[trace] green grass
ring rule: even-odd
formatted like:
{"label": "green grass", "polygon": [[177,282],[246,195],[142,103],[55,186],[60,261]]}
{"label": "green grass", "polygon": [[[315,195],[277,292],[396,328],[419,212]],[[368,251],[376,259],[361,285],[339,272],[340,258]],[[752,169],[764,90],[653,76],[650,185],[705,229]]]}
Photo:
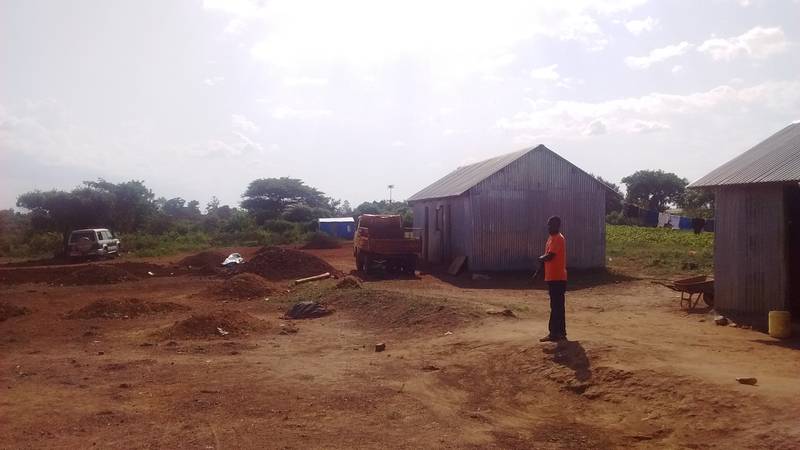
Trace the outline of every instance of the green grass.
{"label": "green grass", "polygon": [[607,246],[608,268],[630,275],[669,277],[688,274],[713,274],[713,233],[703,233],[696,235],[690,231],[673,230],[661,228],[651,228],[620,225],[607,225]]}

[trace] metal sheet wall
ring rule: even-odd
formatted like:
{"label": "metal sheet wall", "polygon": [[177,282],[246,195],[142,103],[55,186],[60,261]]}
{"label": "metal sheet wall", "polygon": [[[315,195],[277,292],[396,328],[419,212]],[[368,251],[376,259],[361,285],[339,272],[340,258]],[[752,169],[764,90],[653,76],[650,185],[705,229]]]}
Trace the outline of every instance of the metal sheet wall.
{"label": "metal sheet wall", "polygon": [[786,288],[787,284],[785,249],[785,219],[783,195],[783,186],[777,185],[752,185],[717,188],[715,198],[715,309],[736,318],[762,326],[766,323],[768,310],[785,309]]}
{"label": "metal sheet wall", "polygon": [[[423,244],[428,253],[423,252],[423,256],[427,253],[427,261],[434,263],[449,263],[452,257],[459,255],[469,256],[470,247],[469,230],[472,221],[468,220],[469,208],[465,196],[421,201],[413,203],[414,221],[414,228],[425,229],[425,208],[428,207],[428,239]],[[441,215],[439,230],[436,226],[436,211],[438,207]],[[424,231],[420,231],[420,235],[424,237]]]}
{"label": "metal sheet wall", "polygon": [[468,254],[471,270],[520,270],[533,268],[547,238],[546,223],[548,216],[557,215],[562,218],[562,232],[567,237],[568,268],[588,268],[605,267],[605,190],[594,179],[565,161],[547,152],[532,152],[470,189],[467,196],[470,208],[472,251]]}

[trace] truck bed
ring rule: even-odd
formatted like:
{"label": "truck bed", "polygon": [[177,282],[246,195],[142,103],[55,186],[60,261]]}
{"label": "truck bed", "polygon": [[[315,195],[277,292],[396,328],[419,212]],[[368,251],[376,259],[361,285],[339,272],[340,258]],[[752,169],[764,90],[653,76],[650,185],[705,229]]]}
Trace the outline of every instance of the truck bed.
{"label": "truck bed", "polygon": [[357,248],[370,253],[384,255],[404,255],[421,253],[422,247],[421,239],[413,238],[389,239],[379,239],[367,237],[358,237],[356,244]]}

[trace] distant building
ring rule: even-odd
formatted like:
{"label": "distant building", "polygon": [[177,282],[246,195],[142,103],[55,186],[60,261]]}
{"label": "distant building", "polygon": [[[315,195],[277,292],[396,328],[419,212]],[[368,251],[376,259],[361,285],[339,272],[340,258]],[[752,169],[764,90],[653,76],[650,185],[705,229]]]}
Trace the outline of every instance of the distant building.
{"label": "distant building", "polygon": [[795,123],[779,131],[754,147],[726,163],[693,183],[688,187],[713,189],[715,196],[715,309],[739,322],[764,327],[770,310],[790,310],[794,318],[800,318],[800,186],[800,124]]}
{"label": "distant building", "polygon": [[351,240],[354,238],[355,228],[355,223],[353,217],[345,217],[343,218],[322,218],[318,219],[319,225],[319,231],[341,239]]}
{"label": "distant building", "polygon": [[423,259],[433,263],[448,263],[456,256],[466,256],[469,269],[475,271],[531,270],[537,267],[536,258],[542,254],[547,236],[546,223],[550,216],[557,215],[562,218],[562,231],[567,239],[568,266],[572,268],[597,268],[605,266],[605,197],[610,188],[544,146],[540,145],[459,168],[409,198],[414,211],[414,227],[421,229],[423,241]]}

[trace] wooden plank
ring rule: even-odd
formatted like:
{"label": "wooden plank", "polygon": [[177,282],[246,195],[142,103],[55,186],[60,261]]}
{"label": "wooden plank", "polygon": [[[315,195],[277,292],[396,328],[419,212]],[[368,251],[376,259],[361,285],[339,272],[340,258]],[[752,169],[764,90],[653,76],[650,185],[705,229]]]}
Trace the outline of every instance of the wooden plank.
{"label": "wooden plank", "polygon": [[460,272],[464,265],[466,261],[466,256],[462,255],[457,255],[453,260],[450,265],[448,269],[448,274],[452,275],[456,275]]}

